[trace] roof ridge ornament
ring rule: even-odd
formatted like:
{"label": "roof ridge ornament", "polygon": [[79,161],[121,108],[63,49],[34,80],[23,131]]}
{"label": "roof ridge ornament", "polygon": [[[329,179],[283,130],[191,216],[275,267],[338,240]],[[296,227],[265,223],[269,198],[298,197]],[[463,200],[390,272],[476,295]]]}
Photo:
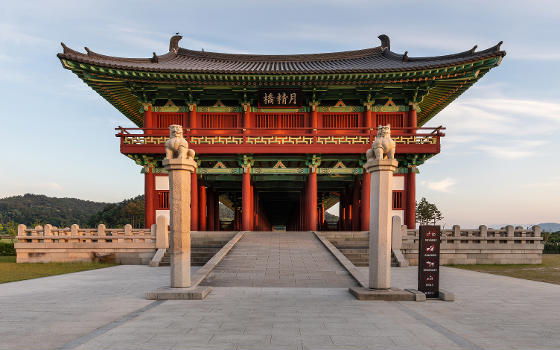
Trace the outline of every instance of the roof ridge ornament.
{"label": "roof ridge ornament", "polygon": [[151,59],[149,60],[153,63],[158,63],[158,58],[155,52],[153,52],[153,55]]}
{"label": "roof ridge ornament", "polygon": [[500,50],[500,48],[503,43],[503,41],[500,41],[496,46],[496,52],[499,52]]}
{"label": "roof ridge ornament", "polygon": [[390,41],[389,37],[385,34],[382,34],[378,36],[378,39],[380,39],[382,48],[387,48],[385,49],[390,50]]}
{"label": "roof ridge ornament", "polygon": [[179,42],[182,38],[182,36],[177,33],[175,34],[177,35],[172,36],[170,40],[169,51],[170,52],[172,52],[177,55],[179,47]]}
{"label": "roof ridge ornament", "polygon": [[407,62],[408,60],[408,51],[405,51],[404,56],[403,54],[402,60],[403,62]]}
{"label": "roof ridge ornament", "polygon": [[474,54],[478,46],[479,45],[474,45],[474,46],[470,51],[471,54]]}

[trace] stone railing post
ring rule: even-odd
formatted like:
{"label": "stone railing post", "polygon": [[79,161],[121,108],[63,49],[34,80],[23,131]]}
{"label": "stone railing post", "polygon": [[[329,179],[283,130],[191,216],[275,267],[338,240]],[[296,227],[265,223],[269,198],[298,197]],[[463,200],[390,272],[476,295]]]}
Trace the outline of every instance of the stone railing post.
{"label": "stone railing post", "polygon": [[[452,228],[453,234],[453,238],[456,239],[460,239],[461,236],[460,227],[459,225],[453,225]],[[455,242],[458,243],[460,242]]]}
{"label": "stone railing post", "polygon": [[536,225],[532,227],[533,235],[533,237],[541,237],[541,227],[537,225]]}
{"label": "stone railing post", "polygon": [[99,224],[97,228],[98,243],[105,243],[106,241],[106,237],[105,239],[106,233],[106,226],[103,224]]}
{"label": "stone railing post", "polygon": [[19,240],[19,237],[26,236],[26,225],[23,224],[19,224],[17,228],[17,234]]}
{"label": "stone railing post", "polygon": [[164,249],[169,248],[168,229],[168,225],[169,225],[167,217],[163,215],[161,215],[156,218],[156,249]]}
{"label": "stone railing post", "polygon": [[[131,236],[133,235],[132,230],[132,226],[130,224],[126,224],[124,227],[124,235],[127,236]],[[131,243],[134,242],[133,238],[127,238],[126,237],[125,242],[129,239]]]}
{"label": "stone railing post", "polygon": [[71,235],[73,238],[68,241],[73,242],[80,242],[80,239],[78,238],[77,237],[79,233],[79,227],[77,224],[73,224],[72,226],[71,224]]}
{"label": "stone railing post", "polygon": [[486,225],[481,225],[479,226],[480,236],[481,240],[484,239],[484,242],[482,243],[487,243],[486,239],[487,237],[488,229]]}
{"label": "stone railing post", "polygon": [[507,237],[515,237],[515,230],[513,226],[511,225],[507,225],[506,227]]}
{"label": "stone railing post", "polygon": [[170,125],[170,138],[165,144],[166,156],[162,163],[169,175],[169,192],[171,239],[171,288],[185,288],[191,286],[190,274],[191,264],[191,212],[190,208],[191,202],[191,175],[195,170],[197,165],[194,159],[195,151],[188,148],[188,144],[183,135],[182,127],[178,125]]}
{"label": "stone railing post", "polygon": [[392,219],[392,224],[391,233],[392,231],[391,239],[391,243],[392,249],[400,250],[402,247],[402,229],[401,220],[399,216],[393,216]]}
{"label": "stone railing post", "polygon": [[52,236],[52,225],[50,224],[46,224],[43,229],[43,235],[45,236],[45,239],[42,241],[46,243],[48,242],[50,243],[54,241],[51,239],[47,239],[46,237],[51,236]]}
{"label": "stone railing post", "polygon": [[366,152],[367,162],[364,166],[367,172],[371,174],[370,179],[370,216],[369,239],[370,254],[369,275],[369,289],[390,289],[391,251],[391,234],[392,188],[393,173],[397,169],[398,163],[394,156],[396,143],[391,139],[389,126],[379,126],[377,136],[370,149]]}

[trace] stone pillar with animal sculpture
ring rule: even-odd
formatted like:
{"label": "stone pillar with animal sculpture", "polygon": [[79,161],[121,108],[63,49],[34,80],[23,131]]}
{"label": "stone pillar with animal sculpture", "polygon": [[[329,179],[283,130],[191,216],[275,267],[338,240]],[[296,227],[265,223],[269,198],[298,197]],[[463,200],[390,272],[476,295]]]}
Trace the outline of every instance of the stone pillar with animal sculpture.
{"label": "stone pillar with animal sculpture", "polygon": [[169,174],[169,186],[170,224],[171,228],[170,235],[171,261],[171,288],[186,288],[191,286],[190,272],[191,264],[191,211],[190,207],[191,197],[191,175],[195,170],[197,165],[194,159],[195,151],[188,148],[188,144],[183,135],[182,127],[178,125],[170,125],[170,138],[165,144],[166,157],[163,161],[163,165]]}
{"label": "stone pillar with animal sculpture", "polygon": [[369,272],[369,289],[390,289],[391,251],[391,230],[392,196],[392,182],[393,174],[397,168],[398,163],[394,156],[396,144],[391,138],[390,133],[390,126],[379,126],[376,138],[372,144],[372,148],[368,150],[366,154],[367,160],[365,167],[366,171],[370,174],[370,215],[369,238],[370,257]]}

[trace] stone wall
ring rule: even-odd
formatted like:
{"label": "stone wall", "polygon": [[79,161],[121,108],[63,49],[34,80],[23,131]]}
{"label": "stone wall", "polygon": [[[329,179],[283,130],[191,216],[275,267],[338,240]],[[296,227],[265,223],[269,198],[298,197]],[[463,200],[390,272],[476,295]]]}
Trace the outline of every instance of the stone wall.
{"label": "stone wall", "polygon": [[[542,253],[544,246],[542,242],[540,227],[536,226],[531,230],[509,226],[502,229],[489,229],[485,226],[481,226],[477,229],[462,229],[456,225],[452,229],[442,230],[440,257],[442,265],[460,264],[542,264]],[[319,232],[334,245],[351,261],[357,266],[367,266],[369,253],[368,232]],[[392,246],[393,254],[400,252],[410,265],[418,265],[418,230],[408,230],[406,226],[400,224],[400,218],[393,216],[392,235]],[[396,265],[403,266],[402,262],[395,261]]]}

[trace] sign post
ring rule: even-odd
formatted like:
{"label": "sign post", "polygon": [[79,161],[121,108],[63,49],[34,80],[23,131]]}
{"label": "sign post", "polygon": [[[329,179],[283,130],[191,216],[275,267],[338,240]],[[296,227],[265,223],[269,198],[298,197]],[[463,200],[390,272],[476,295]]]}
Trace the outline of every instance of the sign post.
{"label": "sign post", "polygon": [[418,280],[418,290],[426,295],[426,298],[439,298],[439,280],[440,250],[440,237],[441,231],[440,226],[419,226],[419,245]]}

